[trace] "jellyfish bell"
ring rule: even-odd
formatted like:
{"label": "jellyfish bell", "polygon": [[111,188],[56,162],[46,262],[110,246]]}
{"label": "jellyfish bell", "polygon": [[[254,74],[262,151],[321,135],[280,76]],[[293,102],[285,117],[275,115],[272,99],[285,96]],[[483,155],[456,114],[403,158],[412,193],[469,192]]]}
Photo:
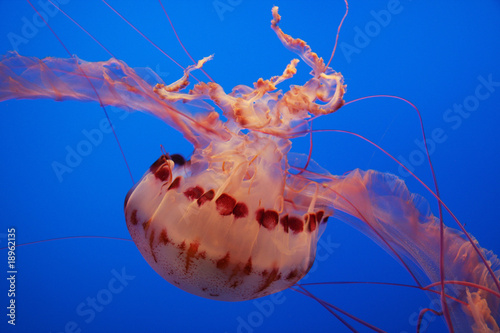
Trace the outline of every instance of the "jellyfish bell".
{"label": "jellyfish bell", "polygon": [[283,201],[284,181],[275,173],[282,172],[279,160],[270,160],[267,155],[280,155],[272,150],[276,148],[271,146],[260,154],[267,159],[248,160],[242,153],[240,162],[234,157],[226,161],[235,163],[223,170],[221,161],[217,171],[212,163],[206,171],[198,168],[196,160],[186,167],[175,166],[173,161],[162,156],[155,162],[137,185],[128,194],[125,206],[127,225],[133,240],[148,263],[165,279],[181,289],[202,297],[226,301],[241,301],[264,296],[290,287],[306,274],[314,260],[321,222],[326,221],[329,208],[312,205],[309,190],[295,194],[293,203]]}
{"label": "jellyfish bell", "polygon": [[[441,304],[448,304],[452,327],[487,327],[498,331],[499,310],[498,281],[500,262],[493,253],[480,248],[475,240],[464,233],[440,225],[440,220],[433,216],[426,201],[408,190],[404,182],[395,176],[381,172],[355,170],[343,176],[331,175],[304,156],[290,154],[290,139],[307,133],[308,117],[335,112],[343,103],[344,87],[341,74],[329,68],[310,50],[305,42],[288,37],[278,28],[279,16],[274,8],[272,26],[285,46],[298,54],[312,69],[312,78],[302,86],[293,86],[284,95],[275,87],[295,73],[296,60],[291,61],[282,75],[259,81],[252,87],[238,86],[228,94],[216,83],[199,83],[188,93],[184,92],[191,71],[201,67],[210,57],[185,70],[184,77],[168,86],[160,84],[153,88],[124,63],[115,59],[92,63],[73,58],[66,60],[50,58],[40,59],[23,57],[16,53],[9,54],[0,60],[0,100],[19,98],[41,98],[90,100],[131,110],[141,110],[153,114],[181,132],[194,146],[195,150],[189,161],[165,154],[158,159],[128,194],[125,203],[127,226],[141,253],[156,271],[169,281],[187,291],[207,298],[234,301],[256,298],[281,290],[295,283],[306,273],[314,259],[316,243],[324,227],[327,217],[333,215],[363,232],[400,262],[421,288],[429,281],[444,290],[440,296]],[[228,121],[222,121],[205,99],[218,106]],[[459,282],[451,288],[451,279]]]}
{"label": "jellyfish bell", "polygon": [[[334,210],[324,201],[318,200],[318,184],[296,178],[289,172],[288,153],[291,147],[290,138],[296,134],[299,123],[312,114],[334,113],[343,103],[344,86],[341,74],[330,71],[326,75],[324,62],[304,42],[287,37],[277,25],[279,18],[276,6],[273,10],[273,28],[285,45],[294,49],[313,69],[313,77],[303,86],[296,86],[284,94],[276,89],[277,84],[293,76],[298,59],[292,60],[282,75],[256,82],[253,88],[238,85],[229,95],[216,83],[199,83],[187,94],[178,91],[186,86],[190,71],[201,66],[209,57],[186,69],[184,77],[168,86],[157,85],[155,91],[165,100],[172,102],[182,99],[191,101],[209,98],[221,108],[230,121],[229,125],[216,134],[204,129],[205,119],[198,119],[201,135],[193,135],[195,151],[188,165],[177,164],[167,155],[161,156],[127,195],[125,206],[127,225],[133,240],[149,264],[166,280],[186,291],[207,298],[226,301],[242,301],[264,296],[289,288],[302,278],[310,269],[314,261],[317,242],[326,221]],[[252,130],[246,134],[240,131],[241,127]],[[210,119],[213,124],[219,121]]]}

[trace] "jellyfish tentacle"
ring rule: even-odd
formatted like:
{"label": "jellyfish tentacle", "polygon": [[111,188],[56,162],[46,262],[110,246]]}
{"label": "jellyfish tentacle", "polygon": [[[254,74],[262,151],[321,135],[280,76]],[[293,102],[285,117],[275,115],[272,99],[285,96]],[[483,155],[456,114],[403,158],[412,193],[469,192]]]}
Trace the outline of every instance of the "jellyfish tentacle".
{"label": "jellyfish tentacle", "polygon": [[[160,5],[166,17],[169,22],[171,28],[175,35],[178,42],[186,54],[191,60],[195,65],[197,63],[196,62],[189,52],[185,47],[180,38],[167,12],[161,0],[159,0]],[[201,71],[210,79],[210,81],[214,82],[214,81],[208,73],[202,68],[201,67]]]}
{"label": "jellyfish tentacle", "polygon": [[[422,285],[427,281],[436,282],[441,281],[439,270],[440,264],[440,221],[432,214],[428,202],[420,195],[409,192],[404,182],[394,175],[378,172],[373,170],[363,171],[357,169],[341,177],[333,177],[324,183],[324,190],[319,200],[328,200],[335,210],[335,217],[347,223],[363,233],[388,252],[393,255],[386,242],[396,251],[398,255],[409,260],[409,265]],[[446,269],[445,280],[455,280],[466,281],[495,290],[495,282],[472,245],[461,231],[444,226],[443,230],[444,238],[443,255]],[[451,318],[455,327],[471,327],[476,324],[489,323],[494,330],[494,323],[500,322],[500,298],[482,289],[475,288],[471,286],[446,284],[446,295],[452,295],[468,303],[468,306],[478,309],[473,317],[467,308],[448,303]],[[494,253],[479,247],[477,240],[472,239],[490,264],[497,280],[500,276],[500,261]],[[469,299],[464,298],[468,289],[473,296]],[[342,197],[335,194],[340,193]]]}
{"label": "jellyfish tentacle", "polygon": [[[275,32],[280,40],[286,48],[299,55],[312,69],[313,78],[301,87],[294,86],[284,95],[283,99],[287,106],[294,105],[300,105],[299,109],[305,110],[314,115],[326,114],[334,112],[343,106],[344,102],[343,97],[346,87],[343,83],[343,76],[339,73],[325,66],[323,59],[316,54],[306,42],[298,38],[294,38],[284,33],[278,25],[282,17],[278,13],[278,7],[274,6],[272,10],[273,19],[271,22],[271,27]],[[322,104],[314,103],[316,99],[327,104]],[[303,105],[304,96],[309,105]]]}
{"label": "jellyfish tentacle", "polygon": [[357,322],[374,331],[380,333],[386,333],[386,332],[371,324],[353,315],[348,312],[343,310],[336,306],[317,297],[308,290],[304,288],[302,284],[297,284],[291,289],[314,300],[324,307],[328,311],[331,313],[348,328],[353,332],[358,332],[352,326],[335,312],[338,312],[348,317]]}
{"label": "jellyfish tentacle", "polygon": [[[112,59],[101,62],[87,62],[77,58],[65,59],[59,59],[48,57],[44,59],[22,56],[15,52],[9,52],[0,58],[0,101],[12,99],[31,99],[46,98],[58,101],[65,100],[96,101],[106,105],[118,107],[128,111],[142,111],[152,114],[183,133],[186,138],[196,146],[206,146],[212,139],[227,140],[230,136],[218,116],[208,105],[198,104],[192,108],[200,107],[203,112],[193,116],[180,101],[174,102],[163,100],[154,92],[153,87],[139,76],[137,72],[120,60]],[[155,75],[159,83],[162,80]],[[93,91],[92,86],[96,89],[97,94]],[[203,58],[202,63],[209,59]]]}
{"label": "jellyfish tentacle", "polygon": [[278,7],[274,6],[272,9],[273,18],[271,22],[271,27],[285,47],[300,56],[313,70],[314,76],[316,76],[324,72],[326,68],[323,59],[314,52],[312,52],[311,47],[303,40],[298,38],[294,38],[289,35],[284,33],[278,24],[281,20],[281,17],[278,13]]}
{"label": "jellyfish tentacle", "polygon": [[[104,0],[100,0],[108,7],[127,24],[133,29],[147,41],[171,61],[179,67],[183,69],[185,68],[168,54],[141,31],[127,19],[119,12],[112,6],[107,2]],[[194,79],[198,80],[196,77]]]}
{"label": "jellyfish tentacle", "polygon": [[333,59],[334,56],[337,48],[341,29],[344,22],[348,14],[349,10],[349,5],[347,0],[344,0],[346,9],[345,8],[345,12],[341,20],[337,29],[337,31],[334,45],[329,61],[328,61],[326,66],[329,67],[330,64]]}
{"label": "jellyfish tentacle", "polygon": [[179,94],[179,98],[174,98],[173,95],[174,92],[178,92],[185,88],[189,85],[189,78],[190,72],[197,69],[201,69],[206,62],[213,59],[213,54],[200,60],[195,64],[188,66],[184,71],[184,75],[178,80],[168,85],[157,83],[154,88],[154,92],[158,94],[162,99],[167,99],[171,101],[174,101],[182,99],[192,99],[193,96],[186,94]]}

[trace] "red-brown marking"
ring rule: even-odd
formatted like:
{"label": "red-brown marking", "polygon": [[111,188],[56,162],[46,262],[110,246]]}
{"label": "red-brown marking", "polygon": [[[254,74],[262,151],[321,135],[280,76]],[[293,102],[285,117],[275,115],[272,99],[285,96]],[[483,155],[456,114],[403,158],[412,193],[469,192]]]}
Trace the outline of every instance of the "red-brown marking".
{"label": "red-brown marking", "polygon": [[161,167],[154,173],[155,177],[161,181],[168,181],[169,178],[171,174],[169,165],[167,164],[165,164],[165,165]]}
{"label": "red-brown marking", "polygon": [[280,217],[280,223],[283,227],[285,232],[288,233],[288,215],[287,215]]}
{"label": "red-brown marking", "polygon": [[188,199],[193,201],[201,197],[201,196],[204,192],[203,188],[202,188],[199,186],[194,186],[196,187],[191,187],[187,189],[184,193],[184,194]]}
{"label": "red-brown marking", "polygon": [[166,155],[162,155],[151,165],[149,169],[151,173],[155,174],[159,167],[160,168],[167,160],[167,159]]}
{"label": "red-brown marking", "polygon": [[277,212],[273,210],[269,210],[259,209],[256,214],[256,218],[260,225],[264,227],[269,230],[273,230],[276,226],[278,223],[279,216],[278,212]]}
{"label": "red-brown marking", "polygon": [[130,217],[130,221],[132,224],[133,225],[137,225],[138,221],[137,216],[137,210],[133,210]]}
{"label": "red-brown marking", "polygon": [[197,202],[198,206],[200,206],[204,204],[205,202],[210,201],[214,198],[215,193],[213,189],[211,189],[203,194],[202,196],[198,198]]}
{"label": "red-brown marking", "polygon": [[244,268],[243,269],[244,274],[249,275],[251,274],[252,270],[252,260],[250,256]]}
{"label": "red-brown marking", "polygon": [[[230,276],[229,277],[227,283],[229,283],[237,276],[241,274],[239,274],[241,270],[240,264],[236,264],[238,265],[234,265]],[[233,288],[234,288],[233,286],[237,280],[230,286]]]}
{"label": "red-brown marking", "polygon": [[259,223],[260,225],[260,222],[263,218],[265,210],[266,209],[259,209],[258,211],[257,209],[256,215],[256,219]]}
{"label": "red-brown marking", "polygon": [[242,218],[247,216],[248,214],[248,208],[246,204],[242,202],[238,202],[234,207],[232,212],[236,219],[237,218]]}
{"label": "red-brown marking", "polygon": [[157,259],[155,254],[153,250],[153,246],[155,230],[153,229],[150,235],[149,240],[149,246],[151,250],[152,255],[155,262],[157,262]]}
{"label": "red-brown marking", "polygon": [[280,223],[283,227],[285,232],[289,233],[289,229],[290,230],[295,234],[303,231],[304,227],[304,222],[299,218],[293,216],[289,217],[287,214],[280,219]]}
{"label": "red-brown marking", "polygon": [[297,217],[293,216],[290,216],[288,220],[288,226],[293,232],[295,234],[302,232],[304,229],[304,224],[303,220]]}
{"label": "red-brown marking", "polygon": [[325,216],[322,221],[322,223],[327,223],[328,220],[330,216]]}
{"label": "red-brown marking", "polygon": [[176,177],[168,188],[167,191],[169,191],[169,190],[178,188],[180,185],[181,177],[179,176],[177,177]]}
{"label": "red-brown marking", "polygon": [[154,239],[155,230],[153,229],[150,235],[149,240],[149,245],[151,249],[152,250]]}
{"label": "red-brown marking", "polygon": [[165,245],[169,243],[170,241],[168,237],[168,236],[166,228],[165,228],[163,229],[162,230],[160,234],[159,241],[159,242]]}
{"label": "red-brown marking", "polygon": [[260,293],[268,288],[274,281],[279,280],[280,276],[279,271],[277,267],[274,267],[270,273],[267,273],[267,270],[263,272],[264,279],[261,285],[257,291],[257,293]]}
{"label": "red-brown marking", "polygon": [[324,211],[320,210],[321,211],[316,212],[316,216],[317,220],[318,223],[322,222],[322,219],[324,215]]}
{"label": "red-brown marking", "polygon": [[225,269],[229,264],[230,254],[228,251],[225,256],[221,259],[219,259],[216,263],[217,268],[223,270],[221,269]]}
{"label": "red-brown marking", "polygon": [[316,228],[317,226],[316,219],[316,215],[312,213],[309,213],[305,215],[304,218],[308,224],[308,230],[309,232],[313,232]]}
{"label": "red-brown marking", "polygon": [[200,244],[196,241],[190,243],[189,247],[187,251],[186,258],[186,266],[185,264],[186,270],[186,274],[189,270],[189,266],[191,265],[193,257],[194,259],[195,257],[197,252]]}
{"label": "red-brown marking", "polygon": [[299,273],[297,269],[295,269],[291,271],[285,279],[288,280],[294,280],[298,277]]}
{"label": "red-brown marking", "polygon": [[186,162],[185,158],[182,155],[178,154],[172,154],[171,157],[172,161],[174,161],[175,165],[181,166],[185,164]]}
{"label": "red-brown marking", "polygon": [[238,286],[242,284],[242,281],[238,280],[235,280],[230,286],[230,288],[234,289],[238,287]]}
{"label": "red-brown marking", "polygon": [[227,215],[231,215],[236,204],[236,200],[231,196],[227,194],[223,193],[216,200],[216,208],[220,215],[227,216]]}
{"label": "red-brown marking", "polygon": [[147,221],[143,223],[143,228],[146,233],[147,231],[148,230],[151,223],[152,219],[151,219],[147,220]]}

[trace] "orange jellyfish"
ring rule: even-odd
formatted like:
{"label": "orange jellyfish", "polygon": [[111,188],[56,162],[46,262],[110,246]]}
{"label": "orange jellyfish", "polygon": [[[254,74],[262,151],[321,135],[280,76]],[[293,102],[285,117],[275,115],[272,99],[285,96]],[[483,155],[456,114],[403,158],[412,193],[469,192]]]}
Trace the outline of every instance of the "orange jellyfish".
{"label": "orange jellyfish", "polygon": [[473,237],[444,225],[432,214],[426,200],[408,190],[403,180],[393,175],[372,170],[354,170],[342,176],[332,175],[305,155],[291,153],[291,139],[309,134],[310,119],[333,113],[343,107],[345,88],[343,76],[324,63],[304,41],[292,38],[280,29],[278,9],[274,6],[272,27],[285,47],[294,52],[311,68],[311,76],[305,84],[293,86],[284,93],[277,86],[296,75],[298,59],[292,60],[280,75],[258,80],[253,87],[238,85],[228,94],[217,82],[199,83],[187,92],[191,72],[202,67],[212,57],[207,57],[186,69],[182,78],[170,84],[158,84],[154,87],[123,62],[113,59],[106,62],[87,62],[74,58],[68,59],[48,58],[40,60],[9,52],[0,62],[0,100],[46,98],[83,100],[151,113],[179,131],[195,148],[188,162],[176,155],[163,154],[128,193],[125,202],[125,215],[129,232],[142,255],[158,274],[177,287],[196,295],[221,301],[244,301],[266,296],[294,286],[313,266],[317,243],[329,220],[339,219],[363,232],[406,268],[418,286],[432,289],[444,308],[442,312],[451,330],[498,331],[499,309],[499,261],[493,253],[481,248]]}

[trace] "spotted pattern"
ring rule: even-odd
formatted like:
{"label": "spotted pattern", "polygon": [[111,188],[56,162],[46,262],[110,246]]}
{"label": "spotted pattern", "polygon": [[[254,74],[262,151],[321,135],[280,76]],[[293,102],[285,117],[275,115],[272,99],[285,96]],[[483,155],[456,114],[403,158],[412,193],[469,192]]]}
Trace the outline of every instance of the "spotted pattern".
{"label": "spotted pattern", "polygon": [[206,192],[201,196],[197,199],[197,202],[198,206],[201,206],[208,201],[214,200],[213,199],[215,195],[215,191],[212,189]]}
{"label": "spotted pattern", "polygon": [[[218,257],[211,257],[203,250],[203,245],[200,241],[191,239],[171,239],[165,226],[156,229],[156,222],[153,228],[152,219],[140,221],[138,211],[134,208],[128,215],[129,225],[134,226],[138,225],[143,230],[146,244],[150,251],[150,258],[157,264],[166,265],[160,261],[159,253],[166,251],[173,252],[180,262],[181,270],[188,276],[197,272],[199,265],[211,264],[214,269],[221,271],[222,276],[226,276],[225,288],[237,290],[240,286],[245,285],[245,277],[250,276],[259,277],[251,292],[256,298],[274,292],[276,283],[294,284],[309,270],[299,266],[280,270],[278,264],[274,263],[266,268],[255,269],[251,256],[244,260],[233,258],[230,251]],[[214,207],[221,216],[233,216],[235,220],[252,216],[262,229],[271,231],[279,229],[286,233],[293,235],[305,232],[312,233],[317,229],[320,223],[325,223],[329,219],[322,210],[305,214],[301,217],[287,214],[286,212],[280,214],[277,210],[261,208],[251,211],[247,203],[238,201],[234,196],[224,192],[215,199],[216,189],[205,190],[201,185],[194,185],[183,189],[177,193],[192,202],[196,201],[199,208],[214,200]],[[170,164],[166,163],[171,157],[163,155],[150,168],[151,173],[159,180],[163,182],[168,191],[181,188],[182,177],[178,176],[173,179]],[[197,286],[201,293],[212,298],[224,299],[225,295],[209,284]],[[182,286],[186,282],[176,279],[179,275],[178,271],[167,265],[163,269],[166,275],[171,277],[170,281],[178,286]],[[175,165],[183,165],[186,161],[177,157],[173,157]],[[127,196],[126,205],[131,195],[133,188]],[[158,247],[164,247],[169,250],[162,249]]]}
{"label": "spotted pattern", "polygon": [[256,219],[260,225],[264,227],[269,230],[272,230],[277,226],[278,222],[279,215],[277,211],[273,210],[258,209],[256,213]]}
{"label": "spotted pattern", "polygon": [[168,181],[171,175],[170,169],[168,165],[165,165],[158,169],[155,174],[155,177],[162,181]]}
{"label": "spotted pattern", "polygon": [[170,156],[173,161],[174,161],[175,165],[179,166],[183,166],[186,162],[186,160],[182,155],[178,154],[173,154]]}
{"label": "spotted pattern", "polygon": [[294,216],[284,215],[280,220],[280,224],[282,225],[285,232],[288,233],[289,231],[295,234],[302,232],[304,229],[304,223],[301,219]]}
{"label": "spotted pattern", "polygon": [[189,268],[193,260],[193,258],[195,258],[199,248],[200,244],[198,241],[195,241],[191,243],[190,244],[186,254],[186,265],[185,267],[187,273],[189,270]]}
{"label": "spotted pattern", "polygon": [[147,232],[149,228],[151,223],[151,219],[148,220],[144,222],[143,223],[142,225],[145,232]]}
{"label": "spotted pattern", "polygon": [[252,273],[252,260],[250,256],[243,270],[244,274],[249,275]]}
{"label": "spotted pattern", "polygon": [[138,221],[137,216],[137,210],[133,210],[131,214],[130,220],[133,225],[137,225]]}
{"label": "spotted pattern", "polygon": [[257,293],[259,293],[269,288],[270,286],[273,282],[281,279],[281,274],[279,273],[279,269],[277,266],[273,267],[269,273],[266,269],[260,274],[264,277],[262,283],[257,291]]}
{"label": "spotted pattern", "polygon": [[296,269],[293,270],[289,273],[285,279],[288,280],[292,280],[296,279],[299,275],[299,271]]}
{"label": "spotted pattern", "polygon": [[167,181],[170,179],[171,173],[170,166],[165,162],[169,159],[166,155],[162,155],[159,159],[152,164],[150,168],[150,172],[158,179],[161,181]]}
{"label": "spotted pattern", "polygon": [[216,208],[220,215],[226,216],[231,215],[236,204],[236,200],[231,196],[225,193],[222,193],[216,200]]}
{"label": "spotted pattern", "polygon": [[155,174],[158,169],[164,164],[165,164],[167,160],[167,156],[165,155],[163,155],[155,161],[150,167],[149,171],[153,174]]}
{"label": "spotted pattern", "polygon": [[316,218],[318,222],[319,223],[323,222],[324,211],[320,210],[321,211],[316,212]]}
{"label": "spotted pattern", "polygon": [[167,190],[168,191],[179,188],[180,186],[181,181],[181,177],[179,176],[175,178],[170,185]]}
{"label": "spotted pattern", "polygon": [[[244,277],[253,274],[260,276],[260,281],[253,293],[257,298],[272,292],[266,292],[266,290],[272,290],[273,283],[277,281],[287,281],[292,284],[298,281],[307,271],[302,269],[293,269],[290,271],[280,271],[279,267],[275,264],[268,269],[264,269],[260,271],[254,271],[251,257],[250,256],[245,264],[231,262],[231,253],[227,252],[226,254],[218,259],[208,259],[213,262],[214,266],[219,270],[225,271],[228,277],[226,284],[228,288],[235,289],[244,283]],[[129,222],[134,225],[141,224],[147,238],[152,257],[155,262],[158,262],[155,252],[155,246],[172,246],[178,250],[178,257],[184,259],[184,270],[187,275],[196,260],[207,260],[207,256],[206,251],[199,251],[202,245],[198,240],[191,241],[185,240],[180,243],[175,243],[168,235],[167,228],[163,227],[159,233],[154,230],[151,226],[152,219],[139,223],[137,216],[137,210],[133,210],[130,214]],[[279,217],[277,211],[260,209],[260,217],[262,226],[273,224],[275,229]],[[285,220],[287,221],[288,230],[293,232],[298,229],[295,224],[302,226],[305,224],[298,218],[285,215],[280,220],[280,224],[283,225]],[[201,291],[213,298],[217,298],[221,296],[220,294],[206,288],[207,287],[199,286]],[[170,269],[167,275],[176,276],[176,272]],[[183,285],[178,281],[171,281],[178,286]],[[311,214],[316,218],[318,214]]]}
{"label": "spotted pattern", "polygon": [[242,202],[238,202],[234,207],[232,212],[236,219],[237,218],[243,218],[247,216],[248,216],[248,208],[246,204]]}
{"label": "spotted pattern", "polygon": [[226,269],[229,264],[230,257],[230,253],[228,251],[225,256],[219,260],[217,261],[216,265],[218,269]]}
{"label": "spotted pattern", "polygon": [[192,201],[196,200],[200,198],[204,192],[203,188],[199,186],[189,187],[185,192],[184,190],[184,194],[188,199]]}
{"label": "spotted pattern", "polygon": [[310,232],[314,232],[312,231],[316,230],[317,226],[316,214],[312,213],[307,213],[309,214],[304,215],[304,219],[306,224],[307,224],[307,230]]}
{"label": "spotted pattern", "polygon": [[159,242],[164,245],[170,243],[170,239],[168,238],[167,229],[165,228],[164,227],[160,234],[159,238]]}

